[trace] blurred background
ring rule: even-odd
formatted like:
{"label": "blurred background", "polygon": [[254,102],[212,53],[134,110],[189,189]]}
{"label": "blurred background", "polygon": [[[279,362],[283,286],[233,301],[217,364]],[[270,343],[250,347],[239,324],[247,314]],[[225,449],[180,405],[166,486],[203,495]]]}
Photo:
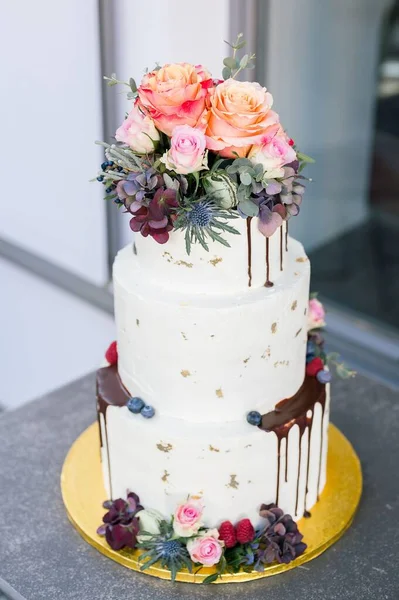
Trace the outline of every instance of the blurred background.
{"label": "blurred background", "polygon": [[340,352],[351,366],[393,386],[399,387],[399,0],[220,0],[154,0],[145,3],[138,0],[15,0],[1,4],[0,43],[2,61],[0,162],[2,170],[3,191],[0,208],[0,406],[12,408],[95,369],[114,334],[110,278],[112,261],[116,251],[131,239],[126,219],[102,200],[103,186],[89,183],[103,157],[94,139],[110,139],[128,107],[124,94],[105,86],[101,77],[115,72],[120,79],[141,78],[145,68],[159,62],[185,61],[207,65],[215,77],[220,76],[225,43],[243,31],[249,49],[257,53],[257,66],[244,77],[258,80],[272,91],[281,119],[302,150],[317,160],[307,173],[314,181],[308,188],[300,218],[292,220],[289,231],[304,243],[313,265],[312,291],[318,291],[329,311],[329,348]]}

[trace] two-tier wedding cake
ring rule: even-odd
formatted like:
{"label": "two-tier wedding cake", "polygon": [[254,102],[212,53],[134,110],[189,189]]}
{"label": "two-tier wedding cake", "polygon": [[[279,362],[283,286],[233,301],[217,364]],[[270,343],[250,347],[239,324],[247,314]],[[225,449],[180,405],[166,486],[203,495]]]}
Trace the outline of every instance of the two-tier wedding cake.
{"label": "two-tier wedding cake", "polygon": [[[330,377],[319,329],[324,325],[324,310],[316,298],[309,299],[310,264],[302,245],[288,234],[289,218],[298,214],[304,190],[302,169],[310,159],[301,153],[281,125],[270,93],[258,83],[236,81],[239,71],[251,66],[253,56],[236,57],[243,43],[240,35],[224,62],[223,79],[214,79],[202,65],[168,64],[146,74],[138,88],[132,79],[128,84],[133,107],[116,133],[116,144],[104,144],[106,159],[97,178],[105,185],[107,197],[128,213],[135,240],[116,255],[113,271],[117,339],[106,352],[107,363],[97,372],[97,402],[104,484],[109,498],[100,532],[114,549],[143,547],[143,567],[159,561],[175,577],[177,570],[195,565],[216,567],[214,578],[231,569],[261,569],[272,561],[290,562],[307,549],[295,522],[310,515],[326,483]],[[112,75],[109,84],[121,83]]]}

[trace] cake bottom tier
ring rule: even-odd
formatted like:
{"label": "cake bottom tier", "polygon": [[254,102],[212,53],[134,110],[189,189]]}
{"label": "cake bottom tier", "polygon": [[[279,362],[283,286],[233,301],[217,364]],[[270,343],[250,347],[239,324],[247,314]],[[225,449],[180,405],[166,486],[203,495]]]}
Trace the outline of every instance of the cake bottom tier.
{"label": "cake bottom tier", "polygon": [[188,423],[183,420],[156,415],[149,420],[130,412],[126,405],[129,395],[121,383],[115,366],[99,369],[97,377],[97,396],[101,441],[101,455],[105,487],[110,498],[125,497],[127,489],[136,492],[145,506],[156,509],[166,516],[172,514],[176,506],[189,496],[201,496],[204,504],[204,524],[208,527],[218,526],[222,520],[236,521],[247,516],[254,525],[260,525],[259,508],[262,503],[275,503],[296,520],[307,514],[317,501],[326,481],[329,411],[329,386],[322,385],[314,378],[307,377],[296,395],[279,403],[273,411],[263,416],[261,427],[250,426],[246,421],[222,423]]}

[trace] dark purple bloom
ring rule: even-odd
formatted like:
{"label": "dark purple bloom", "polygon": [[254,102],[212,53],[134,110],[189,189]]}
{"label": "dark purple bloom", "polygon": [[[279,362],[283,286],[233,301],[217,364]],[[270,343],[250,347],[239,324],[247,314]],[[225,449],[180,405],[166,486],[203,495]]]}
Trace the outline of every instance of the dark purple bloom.
{"label": "dark purple bloom", "polygon": [[158,243],[162,244],[167,242],[169,238],[169,233],[173,228],[174,209],[178,207],[177,196],[176,190],[170,189],[166,189],[162,187],[157,190],[154,196],[150,201],[148,206],[130,206],[130,212],[134,215],[130,222],[130,226],[133,231],[141,233],[145,238],[149,235],[155,239]]}
{"label": "dark purple bloom", "polygon": [[126,546],[133,548],[136,546],[139,523],[136,514],[144,508],[140,504],[139,498],[134,492],[129,492],[126,500],[120,498],[113,501],[107,501],[102,505],[109,510],[103,517],[103,523],[97,530],[98,535],[105,536],[108,543],[113,549],[118,550]]}
{"label": "dark purple bloom", "polygon": [[265,564],[269,564],[275,561],[282,563],[288,563],[302,554],[306,549],[306,544],[302,542],[303,536],[299,531],[297,525],[289,514],[284,514],[282,510],[273,504],[261,505],[260,514],[266,521],[265,527],[259,535],[257,539],[259,540],[259,549],[257,553],[257,561],[255,567],[258,570],[263,570]]}
{"label": "dark purple bloom", "polygon": [[118,197],[125,205],[129,209],[134,202],[142,203],[146,199],[153,197],[155,191],[164,184],[162,176],[151,167],[145,171],[130,172],[126,179],[118,182],[116,190]]}
{"label": "dark purple bloom", "polygon": [[265,237],[271,237],[277,229],[281,226],[286,215],[286,209],[282,204],[278,203],[274,197],[266,195],[266,196],[259,195],[252,199],[259,207],[259,217],[258,228]]}

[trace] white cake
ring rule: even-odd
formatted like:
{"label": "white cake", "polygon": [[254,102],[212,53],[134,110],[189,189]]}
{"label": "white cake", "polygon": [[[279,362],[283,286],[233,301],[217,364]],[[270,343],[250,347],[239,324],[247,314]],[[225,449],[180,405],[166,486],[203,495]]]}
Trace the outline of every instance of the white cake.
{"label": "white cake", "polygon": [[[317,500],[326,482],[327,432],[329,417],[329,387],[305,376],[310,266],[302,245],[288,236],[285,222],[268,241],[258,230],[256,220],[238,218],[233,223],[241,235],[229,235],[230,248],[211,242],[208,254],[200,245],[194,245],[188,257],[182,232],[175,231],[167,244],[161,245],[139,235],[116,256],[113,272],[118,353],[118,367],[100,369],[98,375],[98,401],[104,481],[109,498],[125,497],[127,489],[138,492],[143,503],[167,515],[173,514],[177,504],[189,496],[201,496],[205,507],[205,525],[214,527],[227,518],[233,522],[246,516],[256,525],[259,521],[259,506],[263,503],[275,503],[297,520],[310,510]],[[139,397],[155,408],[155,416],[149,420],[127,410],[126,399],[130,396]],[[263,414],[262,427],[253,426],[246,421],[251,410]]]}

